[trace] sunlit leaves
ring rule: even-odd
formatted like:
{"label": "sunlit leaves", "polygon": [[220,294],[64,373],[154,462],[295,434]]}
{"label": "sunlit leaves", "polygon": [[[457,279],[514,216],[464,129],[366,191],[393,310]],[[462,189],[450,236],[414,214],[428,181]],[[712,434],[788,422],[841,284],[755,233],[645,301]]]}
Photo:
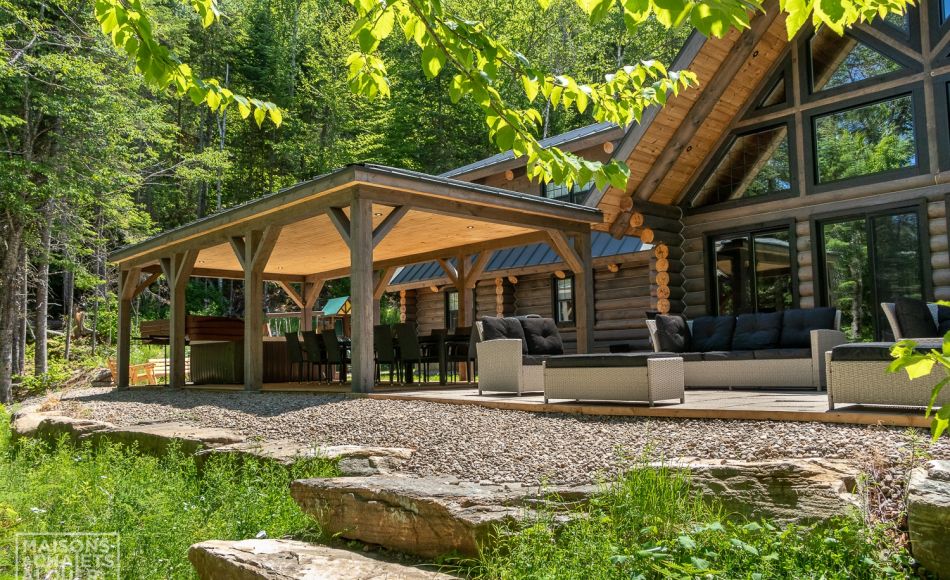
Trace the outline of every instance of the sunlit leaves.
{"label": "sunlit leaves", "polygon": [[[95,0],[95,15],[103,33],[111,39],[115,47],[124,52],[131,58],[149,86],[157,91],[172,90],[180,97],[188,97],[197,105],[204,103],[214,112],[237,104],[241,117],[246,118],[253,113],[259,127],[268,116],[277,127],[282,122],[282,115],[275,104],[236,95],[213,79],[202,79],[195,76],[190,66],[182,62],[154,36],[149,15],[142,5],[141,0]],[[212,25],[220,16],[216,0],[182,0],[196,11],[204,28]]]}
{"label": "sunlit leaves", "polygon": [[[905,371],[911,381],[929,376],[935,366],[942,366],[947,376],[934,385],[926,410],[926,416],[930,417],[939,396],[944,387],[950,382],[950,333],[946,333],[943,339],[941,350],[931,349],[925,352],[918,348],[918,343],[913,340],[901,340],[891,348],[891,354],[895,360],[888,365],[888,372],[893,373]],[[941,407],[932,417],[931,426],[931,432],[934,440],[938,439],[950,425],[950,405]]]}

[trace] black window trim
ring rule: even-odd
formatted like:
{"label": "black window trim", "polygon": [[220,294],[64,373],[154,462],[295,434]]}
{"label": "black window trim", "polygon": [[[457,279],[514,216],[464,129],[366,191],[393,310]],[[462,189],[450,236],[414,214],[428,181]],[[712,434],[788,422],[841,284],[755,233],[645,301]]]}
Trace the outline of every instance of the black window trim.
{"label": "black window trim", "polygon": [[[817,286],[814,294],[817,306],[829,306],[826,265],[822,258],[824,254],[824,239],[822,233],[822,225],[830,223],[834,223],[862,218],[871,223],[869,218],[885,215],[914,212],[918,215],[918,232],[920,264],[920,270],[922,278],[922,294],[925,300],[933,301],[933,277],[930,253],[929,226],[927,206],[929,202],[926,197],[915,201],[898,201],[886,204],[874,204],[866,206],[813,215],[810,219],[810,228],[813,277]],[[873,318],[874,336],[880,338],[879,318],[875,309]],[[880,308],[875,287],[872,298],[875,307]],[[872,279],[876,278],[874,271],[874,261],[870,260],[870,271]],[[870,235],[868,243],[872,243]]]}
{"label": "black window trim", "polygon": [[[753,105],[745,114],[745,119],[754,119],[758,117],[787,109],[792,109],[794,105],[793,82],[793,67],[791,57],[786,57],[782,65],[775,70],[767,80],[765,84],[758,89],[753,100]],[[785,86],[785,102],[765,107],[759,106],[777,85],[784,78]]]}
{"label": "black window trim", "polygon": [[[863,95],[850,99],[837,102],[809,111],[805,117],[803,125],[806,129],[803,136],[806,154],[810,156],[810,162],[805,165],[806,180],[804,187],[806,194],[815,194],[842,189],[849,186],[867,185],[930,173],[927,140],[923,81],[905,85],[869,95]],[[817,120],[822,117],[891,100],[910,95],[912,100],[917,164],[913,166],[831,181],[818,185],[818,162],[817,141],[815,137]]]}
{"label": "black window trim", "polygon": [[899,70],[829,89],[815,91],[812,89],[814,76],[810,51],[811,40],[815,34],[815,29],[811,29],[803,38],[798,47],[802,98],[803,103],[826,99],[835,96],[842,96],[847,98],[847,94],[864,88],[906,77],[910,77],[923,71],[923,67],[921,63],[905,54],[890,47],[874,38],[861,30],[852,28],[848,30],[845,34],[887,57],[903,67]]}
{"label": "black window trim", "polygon": [[[559,309],[558,290],[557,285],[561,278],[558,278],[556,274],[551,274],[552,311],[553,317],[558,327],[567,328],[572,328],[576,326],[576,313],[575,316],[575,320],[567,321],[560,320]],[[574,275],[570,273],[566,273],[564,280],[570,280],[571,284],[571,303],[576,312],[576,285],[574,279]]]}
{"label": "black window trim", "polygon": [[717,316],[719,311],[716,271],[715,243],[716,239],[728,236],[746,236],[751,237],[759,234],[787,229],[789,236],[789,256],[791,268],[792,284],[792,308],[799,308],[800,303],[798,270],[796,222],[794,219],[784,219],[747,227],[729,228],[704,232],[704,238],[706,293],[706,311],[708,315]]}
{"label": "black window trim", "polygon": [[[929,3],[929,13],[931,44],[932,47],[937,45],[947,34],[950,34],[950,18],[941,23],[942,18],[941,5],[940,0],[931,0]],[[945,62],[950,58],[950,54],[946,54],[942,56],[938,56],[933,59],[934,62]]]}
{"label": "black window trim", "polygon": [[[450,296],[453,294],[458,294],[458,289],[449,289],[444,292],[444,310],[443,314],[444,322],[444,328],[447,330],[451,329],[450,320],[451,322],[450,313]],[[456,322],[457,324],[459,311],[456,309]]]}
{"label": "black window trim", "polygon": [[[797,132],[794,120],[794,114],[790,112],[788,116],[759,123],[742,129],[731,134],[715,154],[707,161],[694,185],[680,204],[686,214],[695,214],[720,210],[799,196],[801,190],[798,181],[798,159],[794,149],[797,137]],[[694,207],[692,203],[733,145],[741,137],[779,127],[786,125],[789,152],[790,190],[782,192],[776,192],[749,198],[743,198]]]}

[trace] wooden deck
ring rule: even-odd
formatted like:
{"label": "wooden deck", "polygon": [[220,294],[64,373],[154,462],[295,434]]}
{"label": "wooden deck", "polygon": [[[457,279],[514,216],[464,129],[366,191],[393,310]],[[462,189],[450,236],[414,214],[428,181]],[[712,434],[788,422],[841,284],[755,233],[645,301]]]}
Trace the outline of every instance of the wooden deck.
{"label": "wooden deck", "polygon": [[[442,386],[437,384],[408,385],[377,385],[375,392],[364,396],[380,400],[424,401],[458,405],[475,405],[488,408],[543,413],[561,413],[611,416],[704,419],[791,421],[928,428],[931,422],[924,417],[922,408],[847,406],[827,411],[827,393],[808,390],[721,390],[717,389],[687,390],[685,403],[659,403],[652,408],[644,403],[604,403],[555,400],[545,404],[540,393],[529,393],[520,397],[512,394],[490,393],[480,396],[472,385],[466,384]],[[264,384],[263,392],[295,392],[352,394],[349,384],[301,383]],[[193,390],[242,391],[242,385],[203,385],[186,387]]]}

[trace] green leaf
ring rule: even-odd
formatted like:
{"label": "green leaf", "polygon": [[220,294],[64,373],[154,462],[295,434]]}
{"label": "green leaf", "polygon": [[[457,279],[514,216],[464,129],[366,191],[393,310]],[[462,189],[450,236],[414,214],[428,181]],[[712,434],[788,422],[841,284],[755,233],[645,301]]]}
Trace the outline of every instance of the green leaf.
{"label": "green leaf", "polygon": [[258,127],[261,127],[264,120],[266,116],[266,111],[262,108],[259,107],[254,110],[254,118],[256,122]]}
{"label": "green leaf", "polygon": [[684,535],[680,535],[677,539],[679,544],[686,550],[692,550],[696,548],[696,542],[689,536]]}
{"label": "green leaf", "polygon": [[422,54],[422,60],[423,70],[428,79],[432,79],[438,75],[445,63],[446,58],[444,54],[434,42],[429,42],[424,48]]}
{"label": "green leaf", "polygon": [[275,106],[269,109],[268,113],[271,120],[278,128],[282,124],[282,114],[279,108]]}
{"label": "green leaf", "polygon": [[939,409],[931,423],[932,441],[937,441],[950,424],[950,405],[945,405]]}
{"label": "green leaf", "polygon": [[929,358],[921,358],[921,359],[908,365],[904,369],[908,375],[909,379],[913,380],[919,378],[929,375],[931,372],[935,363],[936,362]]}
{"label": "green leaf", "polygon": [[524,89],[529,102],[533,102],[537,96],[539,91],[540,83],[536,77],[530,77],[527,75],[522,75],[521,78]]}
{"label": "green leaf", "polygon": [[930,417],[932,410],[939,395],[942,390],[950,380],[950,377],[947,377],[937,383],[932,390],[931,394],[925,414],[925,417]]}

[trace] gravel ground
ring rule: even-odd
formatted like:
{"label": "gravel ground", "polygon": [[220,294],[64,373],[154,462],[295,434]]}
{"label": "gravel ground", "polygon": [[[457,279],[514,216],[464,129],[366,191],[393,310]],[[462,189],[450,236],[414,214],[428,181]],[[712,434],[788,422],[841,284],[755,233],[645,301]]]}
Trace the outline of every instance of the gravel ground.
{"label": "gravel ground", "polygon": [[950,460],[950,445],[945,441],[930,447],[928,432],[894,428],[809,423],[667,419],[541,414],[424,402],[348,398],[340,395],[144,390],[81,389],[63,393],[60,408],[68,414],[126,425],[162,421],[180,421],[203,426],[227,428],[248,436],[294,440],[317,444],[359,444],[412,447],[417,450],[407,469],[419,475],[450,474],[463,479],[521,482],[588,483],[613,472],[624,464],[624,457],[637,457],[648,450],[653,458],[687,457],[756,460],[777,458],[812,457],[847,459],[872,471],[885,488],[881,499],[885,504],[903,495],[902,485],[907,467],[923,453]]}

